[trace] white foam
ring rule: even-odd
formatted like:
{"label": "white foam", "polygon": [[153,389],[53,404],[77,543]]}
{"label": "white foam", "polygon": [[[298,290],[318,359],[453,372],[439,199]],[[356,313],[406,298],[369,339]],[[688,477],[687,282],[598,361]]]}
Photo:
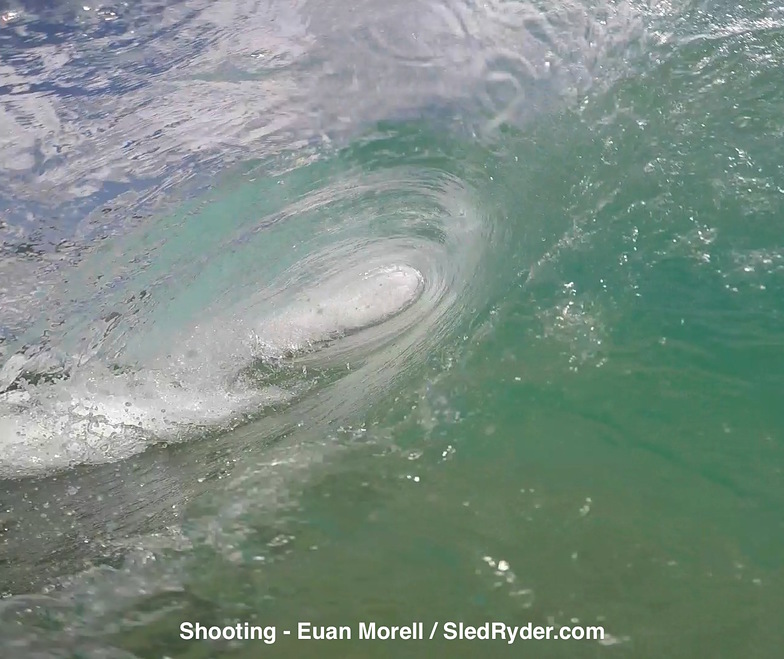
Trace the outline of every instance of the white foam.
{"label": "white foam", "polygon": [[203,387],[196,383],[191,387],[174,386],[157,380],[137,381],[127,376],[105,375],[96,389],[94,373],[79,375],[73,380],[38,386],[28,391],[10,391],[0,396],[0,476],[17,476],[84,463],[104,463],[128,457],[141,451],[156,441],[179,441],[193,435],[195,429],[229,423],[236,414],[285,400],[288,394],[274,387],[240,391]]}
{"label": "white foam", "polygon": [[269,386],[252,389],[233,386],[236,372],[258,357],[259,344],[275,355],[317,346],[320,342],[377,325],[401,313],[418,299],[425,285],[421,273],[410,266],[392,265],[364,271],[347,271],[314,287],[283,310],[248,327],[219,320],[194,329],[172,350],[132,373],[113,374],[102,364],[93,365],[76,372],[71,379],[0,394],[0,476],[17,476],[84,463],[101,463],[131,456],[158,440],[182,440],[201,430],[232,422],[238,415],[257,411],[266,404],[285,400],[294,394]]}

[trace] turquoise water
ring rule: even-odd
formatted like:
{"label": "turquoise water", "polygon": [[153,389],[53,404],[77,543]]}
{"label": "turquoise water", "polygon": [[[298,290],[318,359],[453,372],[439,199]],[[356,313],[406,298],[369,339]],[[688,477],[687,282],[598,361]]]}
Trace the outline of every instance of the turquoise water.
{"label": "turquoise water", "polygon": [[[2,327],[0,575],[0,648],[12,657],[454,656],[768,658],[781,656],[784,418],[778,399],[784,382],[784,249],[781,231],[781,11],[772,5],[539,5],[511,2],[437,4],[389,9],[369,2],[344,15],[322,3],[244,5],[171,3],[168,26],[144,32],[159,6],[117,12],[118,49],[134,27],[141,34],[126,59],[167,52],[180,69],[129,71],[173,87],[160,105],[161,149],[151,139],[155,116],[121,125],[138,157],[127,178],[110,140],[73,145],[69,163],[51,156],[4,181],[22,207],[57,204],[62,225],[35,232],[6,211]],[[281,634],[302,620],[319,625],[400,624],[444,622],[603,626],[605,641],[303,641]],[[278,627],[277,641],[181,641],[178,626],[185,620],[220,626],[245,622]],[[356,303],[367,273],[394,272],[420,275],[415,295],[393,285]],[[64,44],[108,38],[75,8],[54,17],[75,30]],[[148,92],[99,89],[97,123],[112,103],[161,92],[153,83]],[[2,28],[35,31],[35,8],[26,7]],[[19,122],[3,149],[25,151]],[[117,178],[128,188],[111,202],[103,198]],[[74,192],[85,175],[100,192]],[[46,249],[68,232],[68,248]]]}

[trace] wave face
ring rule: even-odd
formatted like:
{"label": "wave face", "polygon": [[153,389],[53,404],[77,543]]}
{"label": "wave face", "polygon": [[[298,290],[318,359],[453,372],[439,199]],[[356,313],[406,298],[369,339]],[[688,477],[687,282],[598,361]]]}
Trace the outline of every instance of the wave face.
{"label": "wave face", "polygon": [[[505,366],[466,371],[470,356],[530,281],[547,288],[562,250],[569,252],[581,207],[566,203],[589,177],[596,132],[579,119],[587,94],[623,77],[646,35],[635,3],[381,0],[346,3],[315,0],[147,0],[109,5],[20,0],[0,18],[0,94],[0,153],[11,166],[0,169],[0,477],[4,490],[0,529],[7,557],[0,594],[32,592],[100,561],[113,562],[162,532],[231,545],[260,500],[273,509],[296,483],[356,441],[390,441],[408,419],[417,422],[416,437],[444,437],[472,411],[453,407],[435,382],[453,372],[458,395],[507,367],[531,333],[515,332],[497,355]],[[40,638],[24,627],[18,646],[33,650]],[[21,599],[0,608],[0,627],[9,619]],[[64,644],[49,638],[42,656]],[[121,603],[109,578],[110,601]],[[200,519],[199,504],[212,510]]]}

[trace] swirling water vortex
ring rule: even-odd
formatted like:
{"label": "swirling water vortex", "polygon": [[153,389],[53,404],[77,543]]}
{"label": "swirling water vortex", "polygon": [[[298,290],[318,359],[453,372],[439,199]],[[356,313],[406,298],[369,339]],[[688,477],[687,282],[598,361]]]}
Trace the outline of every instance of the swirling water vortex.
{"label": "swirling water vortex", "polygon": [[20,360],[16,373],[6,373],[7,390],[3,395],[3,449],[0,470],[3,476],[21,476],[80,464],[115,461],[143,451],[152,444],[213,436],[284,408],[306,417],[306,408],[329,387],[330,409],[321,413],[334,418],[370,401],[407,369],[424,364],[480,304],[493,276],[486,254],[501,253],[486,150],[454,143],[422,123],[386,126],[345,149],[294,161],[272,173],[269,164],[249,166],[180,212],[122,235],[84,260],[56,296],[69,301],[61,332],[48,338],[60,367],[54,378],[30,378],[34,368]]}

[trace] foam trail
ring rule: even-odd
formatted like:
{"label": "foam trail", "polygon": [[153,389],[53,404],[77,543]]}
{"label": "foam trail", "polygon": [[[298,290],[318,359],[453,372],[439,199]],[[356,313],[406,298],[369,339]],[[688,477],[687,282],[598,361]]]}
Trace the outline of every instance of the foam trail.
{"label": "foam trail", "polygon": [[125,458],[141,451],[155,441],[185,439],[206,428],[230,424],[240,416],[289,399],[295,394],[273,386],[248,387],[237,385],[237,372],[259,358],[275,357],[317,347],[322,342],[369,328],[400,314],[417,300],[425,286],[422,275],[414,268],[404,265],[389,265],[362,272],[352,268],[311,289],[286,308],[268,318],[250,322],[218,320],[205,326],[196,326],[174,351],[157,357],[141,369],[116,375],[103,365],[91,365],[73,374],[67,380],[0,394],[0,475],[20,475],[87,462],[105,462]]}

